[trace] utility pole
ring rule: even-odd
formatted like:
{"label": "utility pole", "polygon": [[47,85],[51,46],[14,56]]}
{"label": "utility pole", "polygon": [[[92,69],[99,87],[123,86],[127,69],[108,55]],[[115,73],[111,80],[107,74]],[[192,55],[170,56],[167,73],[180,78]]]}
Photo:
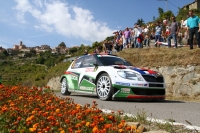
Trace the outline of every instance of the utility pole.
{"label": "utility pole", "polygon": [[160,1],[166,1],[166,11],[168,11],[168,0],[157,0]]}

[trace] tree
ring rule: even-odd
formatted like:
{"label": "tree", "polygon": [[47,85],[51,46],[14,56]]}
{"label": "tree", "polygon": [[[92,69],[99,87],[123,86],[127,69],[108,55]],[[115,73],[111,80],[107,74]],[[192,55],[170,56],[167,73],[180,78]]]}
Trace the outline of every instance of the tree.
{"label": "tree", "polygon": [[59,47],[66,48],[66,44],[63,42],[62,42],[57,46]]}
{"label": "tree", "polygon": [[100,43],[96,41],[96,43],[95,41],[92,45],[92,48],[96,48],[102,44]]}
{"label": "tree", "polygon": [[108,37],[104,40],[111,41],[114,39],[114,36],[110,36]]}
{"label": "tree", "polygon": [[159,7],[158,10],[159,16],[161,16],[164,12],[164,10],[163,9]]}
{"label": "tree", "polygon": [[141,19],[138,19],[137,22],[139,25],[144,25],[144,21],[141,17]]}
{"label": "tree", "polygon": [[70,48],[69,52],[72,54],[78,51],[78,48],[74,47],[72,48]]}

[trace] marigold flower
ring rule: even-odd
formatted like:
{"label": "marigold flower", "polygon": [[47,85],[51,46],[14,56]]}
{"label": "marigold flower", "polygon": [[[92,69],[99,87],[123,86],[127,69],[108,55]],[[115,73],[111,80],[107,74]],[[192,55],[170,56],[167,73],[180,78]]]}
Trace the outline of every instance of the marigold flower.
{"label": "marigold flower", "polygon": [[89,127],[90,123],[91,122],[86,122],[85,126],[88,127]]}
{"label": "marigold flower", "polygon": [[63,130],[61,130],[60,133],[65,133],[65,131]]}
{"label": "marigold flower", "polygon": [[18,117],[17,120],[20,121],[21,119],[21,117]]}
{"label": "marigold flower", "polygon": [[29,128],[30,133],[31,132],[35,132],[36,130],[36,128]]}
{"label": "marigold flower", "polygon": [[102,117],[99,119],[102,123],[104,120],[104,118]]}
{"label": "marigold flower", "polygon": [[70,120],[68,119],[65,120],[66,123],[70,123]]}
{"label": "marigold flower", "polygon": [[119,129],[119,133],[123,133],[125,131],[123,129]]}
{"label": "marigold flower", "polygon": [[60,111],[60,109],[56,109],[56,113],[59,113]]}
{"label": "marigold flower", "polygon": [[83,131],[80,130],[78,130],[74,133],[81,133]]}
{"label": "marigold flower", "polygon": [[131,126],[127,126],[126,129],[126,130],[130,131],[131,130]]}
{"label": "marigold flower", "polygon": [[21,96],[20,95],[19,100],[23,99],[23,96]]}
{"label": "marigold flower", "polygon": [[123,126],[124,125],[120,123],[119,125],[118,123],[118,127],[120,130]]}
{"label": "marigold flower", "polygon": [[39,124],[40,123],[37,123],[33,125],[33,128],[37,128]]}
{"label": "marigold flower", "polygon": [[96,126],[92,129],[92,133],[98,133],[98,127]]}

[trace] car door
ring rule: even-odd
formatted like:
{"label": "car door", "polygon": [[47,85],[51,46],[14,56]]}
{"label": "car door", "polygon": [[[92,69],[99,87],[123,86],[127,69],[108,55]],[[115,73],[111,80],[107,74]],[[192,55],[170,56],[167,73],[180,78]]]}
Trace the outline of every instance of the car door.
{"label": "car door", "polygon": [[83,70],[82,65],[84,59],[85,58],[81,57],[77,59],[76,59],[73,64],[69,70],[70,71],[70,75],[68,79],[66,80],[68,80],[69,88],[70,89],[74,90],[78,90],[79,88],[79,79],[81,74]]}
{"label": "car door", "polygon": [[85,91],[90,92],[96,91],[95,79],[95,75],[96,71],[95,70],[95,66],[92,64],[96,63],[96,59],[92,56],[94,55],[88,55],[84,57],[83,65],[82,66],[83,70],[80,76],[79,81],[79,88],[81,91]]}

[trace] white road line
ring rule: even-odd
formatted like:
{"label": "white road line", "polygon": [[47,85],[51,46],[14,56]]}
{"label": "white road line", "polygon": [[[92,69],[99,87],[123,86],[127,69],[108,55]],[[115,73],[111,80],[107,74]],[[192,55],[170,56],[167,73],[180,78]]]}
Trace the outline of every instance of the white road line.
{"label": "white road line", "polygon": [[[196,129],[198,131],[200,131],[200,127],[196,126],[192,126],[181,123],[173,122],[166,121],[164,120],[158,119],[147,117],[147,121],[155,122],[164,124],[169,123],[169,124],[183,126],[187,129],[193,130]],[[114,112],[112,110],[104,109],[100,109],[105,113],[109,113]],[[123,115],[130,117],[137,117],[132,114],[124,113]]]}

